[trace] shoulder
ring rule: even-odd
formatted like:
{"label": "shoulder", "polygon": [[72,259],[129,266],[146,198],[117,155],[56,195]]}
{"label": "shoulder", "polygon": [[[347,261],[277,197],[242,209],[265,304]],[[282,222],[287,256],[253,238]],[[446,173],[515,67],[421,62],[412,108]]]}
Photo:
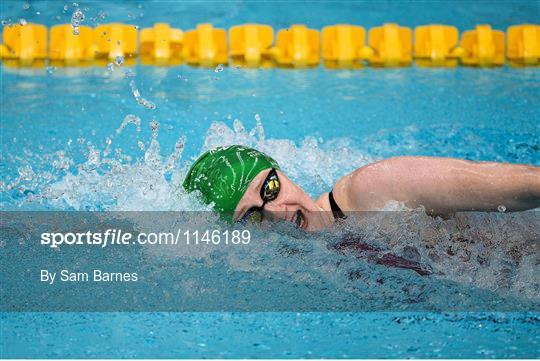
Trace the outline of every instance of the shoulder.
{"label": "shoulder", "polygon": [[395,187],[396,179],[403,170],[398,169],[406,166],[409,157],[395,157],[371,163],[361,167],[339,179],[336,183],[334,189],[334,195],[339,205],[343,204],[343,208],[349,210],[370,210],[382,208],[389,197],[391,197]]}
{"label": "shoulder", "polygon": [[346,175],[337,181],[335,188],[344,192],[350,192],[363,187],[377,183],[377,182],[384,173],[388,172],[389,166],[393,163],[394,157],[389,159],[374,162],[361,167]]}

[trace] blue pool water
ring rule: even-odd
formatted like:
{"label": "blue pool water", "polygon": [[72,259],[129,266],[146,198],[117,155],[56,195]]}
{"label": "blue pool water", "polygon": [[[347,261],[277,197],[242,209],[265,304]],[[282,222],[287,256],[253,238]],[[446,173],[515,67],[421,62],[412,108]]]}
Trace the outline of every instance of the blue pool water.
{"label": "blue pool water", "polygon": [[[287,174],[313,196],[329,190],[337,178],[370,161],[398,155],[431,155],[540,165],[540,72],[537,68],[455,69],[392,69],[328,70],[323,67],[307,70],[249,70],[227,67],[222,71],[184,66],[167,68],[127,65],[76,69],[17,69],[1,66],[1,166],[0,201],[2,210],[199,210],[205,207],[183,194],[179,187],[189,163],[204,150],[219,145],[238,143],[254,146],[273,155]],[[377,304],[402,295],[391,287],[399,281],[404,293],[423,296],[411,302],[416,312],[396,312],[395,306],[386,312],[344,313],[1,313],[1,357],[470,357],[540,357],[538,252],[527,238],[530,223],[519,223],[506,230],[474,216],[462,218],[482,235],[495,230],[490,249],[479,244],[460,247],[451,256],[446,250],[453,245],[441,237],[430,255],[416,235],[428,233],[439,226],[454,227],[454,220],[414,219],[417,229],[389,231],[386,241],[394,252],[403,252],[403,238],[439,275],[426,279],[404,271],[358,262],[360,268],[390,281],[379,286],[370,279],[350,280],[346,268],[335,265],[344,259],[315,247],[294,258],[283,258],[271,241],[257,249],[257,257],[243,259],[224,251],[166,254],[169,268],[181,284],[183,268],[203,276],[209,266],[219,267],[235,281],[245,281],[237,274],[246,271],[253,275],[253,288],[270,273],[292,280],[283,284],[284,292],[300,284],[317,286],[325,282],[344,292],[358,286],[362,297]],[[410,27],[439,21],[466,30],[481,22],[503,30],[510,25],[529,22],[539,23],[540,4],[535,1],[480,1],[320,2],[309,4],[302,2],[205,2],[168,2],[80,2],[90,24],[118,21],[145,26],[164,20],[185,30],[202,21],[225,27],[250,21],[266,23],[277,29],[299,21],[315,28],[348,21],[368,28],[391,20]],[[25,2],[7,1],[0,3],[1,18],[16,22],[20,18],[48,25],[69,21],[74,6],[60,2],[29,2],[30,9],[24,9]],[[478,300],[480,312],[428,312],[426,298],[439,305],[445,297],[463,291],[488,293]],[[500,299],[503,304],[513,302],[529,305],[517,312],[492,312],[487,301]],[[144,109],[134,99],[130,85],[132,79],[142,96],[156,104],[156,110]],[[160,270],[165,255],[148,253],[149,269]],[[268,239],[294,244],[298,239],[269,231]],[[367,238],[379,233],[375,224],[358,231]],[[449,294],[429,293],[442,282],[448,286]]]}

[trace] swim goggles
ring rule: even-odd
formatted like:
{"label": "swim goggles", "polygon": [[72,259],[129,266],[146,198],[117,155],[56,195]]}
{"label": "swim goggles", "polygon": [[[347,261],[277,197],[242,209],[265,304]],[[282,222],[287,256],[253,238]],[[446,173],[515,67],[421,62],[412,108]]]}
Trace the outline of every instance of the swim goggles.
{"label": "swim goggles", "polygon": [[260,192],[260,196],[264,203],[260,206],[255,206],[248,209],[245,213],[237,222],[244,224],[249,223],[257,223],[262,222],[263,218],[263,211],[264,207],[267,203],[276,199],[280,191],[280,182],[275,168],[272,168],[265,179],[261,188]]}

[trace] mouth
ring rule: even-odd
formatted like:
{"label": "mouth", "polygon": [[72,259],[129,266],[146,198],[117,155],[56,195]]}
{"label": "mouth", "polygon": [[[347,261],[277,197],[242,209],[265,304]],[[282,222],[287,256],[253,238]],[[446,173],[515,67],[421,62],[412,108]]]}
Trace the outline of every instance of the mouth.
{"label": "mouth", "polygon": [[297,211],[294,218],[294,222],[298,228],[304,228],[305,224],[305,218],[301,210],[297,210]]}

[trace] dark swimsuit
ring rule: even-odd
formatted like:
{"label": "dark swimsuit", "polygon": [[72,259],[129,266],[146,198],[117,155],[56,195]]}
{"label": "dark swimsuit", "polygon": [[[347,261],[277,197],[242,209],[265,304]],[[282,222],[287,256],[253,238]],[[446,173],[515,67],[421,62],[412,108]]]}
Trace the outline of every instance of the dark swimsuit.
{"label": "dark swimsuit", "polygon": [[335,219],[336,220],[340,219],[344,219],[347,217],[346,216],[336,202],[333,196],[333,191],[330,191],[329,194],[329,201],[332,212]]}
{"label": "dark swimsuit", "polygon": [[[369,262],[391,267],[402,268],[412,270],[420,275],[425,276],[433,273],[431,269],[417,262],[409,260],[399,256],[384,252],[377,248],[361,241],[353,234],[348,234],[342,241],[334,245],[333,248],[342,253],[352,252],[357,258],[366,260]],[[347,217],[335,201],[331,190],[329,193],[329,202],[334,217],[336,221],[345,219]]]}

